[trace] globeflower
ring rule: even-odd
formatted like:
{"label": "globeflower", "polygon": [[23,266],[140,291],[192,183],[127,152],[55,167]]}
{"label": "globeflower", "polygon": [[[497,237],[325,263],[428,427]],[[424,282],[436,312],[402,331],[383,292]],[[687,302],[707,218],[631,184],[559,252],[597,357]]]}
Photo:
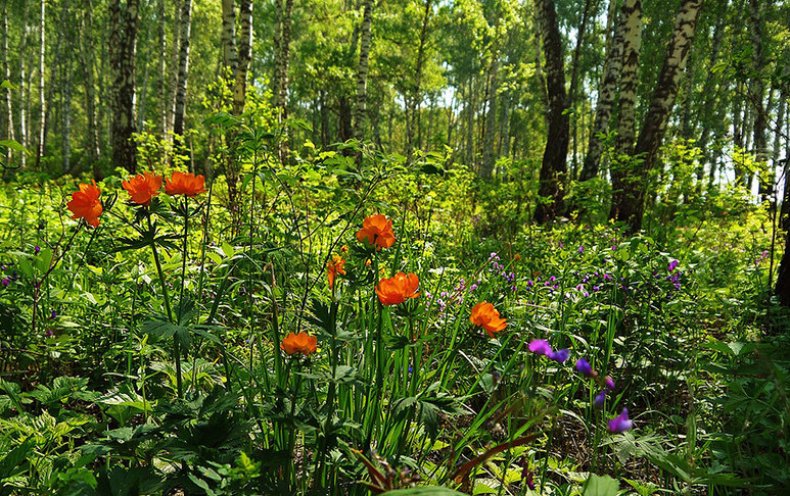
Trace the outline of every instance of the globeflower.
{"label": "globeflower", "polygon": [[614,418],[608,421],[608,430],[613,433],[622,433],[629,430],[633,427],[633,421],[628,418],[628,412],[627,408],[623,408],[621,414]]}
{"label": "globeflower", "polygon": [[150,172],[145,172],[122,182],[122,187],[130,194],[131,200],[136,205],[147,206],[153,197],[158,195],[160,191],[162,183],[162,177]]}
{"label": "globeflower", "polygon": [[301,354],[306,357],[314,353],[317,348],[317,337],[308,335],[306,332],[299,332],[298,334],[290,333],[283,339],[280,345],[281,350],[285,351],[288,355]]}
{"label": "globeflower", "polygon": [[419,284],[419,280],[416,274],[412,273],[407,274],[399,272],[390,278],[381,279],[377,285],[375,290],[382,305],[388,306],[401,304],[409,299],[419,297],[419,292],[417,291]]}
{"label": "globeflower", "polygon": [[374,214],[364,219],[363,226],[356,234],[358,241],[366,243],[371,246],[375,246],[377,250],[391,247],[396,240],[393,229],[392,220],[381,214]]}
{"label": "globeflower", "polygon": [[344,266],[346,262],[341,256],[337,255],[333,255],[332,259],[328,261],[326,266],[327,272],[327,276],[330,290],[334,288],[334,283],[337,275],[346,275],[346,272]]}
{"label": "globeflower", "polygon": [[192,197],[205,192],[205,177],[202,175],[196,175],[192,173],[175,171],[165,182],[165,191],[169,196],[183,195],[187,197]]}
{"label": "globeflower", "polygon": [[486,301],[484,301],[475,305],[472,309],[470,317],[470,322],[477,327],[482,327],[490,338],[494,338],[496,333],[500,332],[506,328],[507,324],[506,319],[501,318],[500,314],[492,304]]}
{"label": "globeflower", "polygon": [[84,219],[87,224],[95,228],[100,224],[99,218],[103,211],[103,208],[100,199],[101,192],[94,181],[90,184],[79,184],[79,190],[72,194],[72,200],[67,203],[67,207],[72,213],[72,219]]}

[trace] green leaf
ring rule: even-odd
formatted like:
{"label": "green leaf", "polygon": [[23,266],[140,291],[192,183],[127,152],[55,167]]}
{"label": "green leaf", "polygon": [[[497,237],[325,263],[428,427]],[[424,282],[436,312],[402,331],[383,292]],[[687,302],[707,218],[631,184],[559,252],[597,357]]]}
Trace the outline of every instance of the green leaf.
{"label": "green leaf", "polygon": [[591,474],[585,485],[583,496],[617,496],[619,489],[619,482],[609,476],[600,476],[595,474]]}
{"label": "green leaf", "polygon": [[386,496],[462,496],[465,494],[448,488],[437,486],[433,486],[429,487],[421,487],[415,488],[394,490],[383,493]]}

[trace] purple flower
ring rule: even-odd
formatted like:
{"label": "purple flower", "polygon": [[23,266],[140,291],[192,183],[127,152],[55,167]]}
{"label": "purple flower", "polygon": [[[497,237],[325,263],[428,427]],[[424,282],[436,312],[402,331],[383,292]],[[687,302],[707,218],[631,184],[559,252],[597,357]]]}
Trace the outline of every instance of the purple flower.
{"label": "purple flower", "polygon": [[576,286],[576,290],[579,291],[583,291],[584,289],[584,288],[583,284],[579,284]]}
{"label": "purple flower", "polygon": [[527,284],[528,287],[532,287],[534,286],[534,282],[530,279],[531,280],[528,280],[526,284]]}
{"label": "purple flower", "polygon": [[518,291],[517,290],[517,286],[516,285],[512,285],[511,287],[511,291],[514,292]]}
{"label": "purple flower", "polygon": [[606,272],[603,276],[603,279],[607,281],[611,281],[613,279],[611,275],[607,273]]}
{"label": "purple flower", "polygon": [[529,343],[528,347],[531,352],[541,355],[550,356],[552,353],[552,349],[548,341],[543,339],[534,339]]}
{"label": "purple flower", "polygon": [[588,360],[584,358],[579,358],[576,362],[575,366],[576,370],[582,374],[587,377],[592,377],[594,374],[592,367]]}
{"label": "purple flower", "polygon": [[552,275],[549,279],[549,281],[553,283],[554,282],[556,281],[556,277]]}
{"label": "purple flower", "polygon": [[57,313],[54,309],[53,311],[52,309],[50,318],[53,319],[57,318]]}
{"label": "purple flower", "polygon": [[593,287],[593,291],[596,292],[600,291],[600,286],[596,285],[594,286]]}
{"label": "purple flower", "polygon": [[614,418],[608,421],[608,428],[609,432],[614,433],[622,433],[629,430],[633,427],[633,421],[628,418],[628,412],[627,408],[623,408],[621,414]]}
{"label": "purple flower", "polygon": [[45,336],[48,338],[54,337],[54,331],[51,329],[47,329],[45,333]]}
{"label": "purple flower", "polygon": [[617,246],[616,245],[612,245],[611,248],[612,251],[616,251],[617,250]]}
{"label": "purple flower", "polygon": [[595,397],[593,401],[593,405],[597,408],[602,408],[606,398],[606,391],[602,389]]}
{"label": "purple flower", "polygon": [[578,251],[579,254],[583,254],[584,252],[584,246],[582,245],[580,245],[577,251]]}
{"label": "purple flower", "polygon": [[561,364],[568,360],[569,356],[569,349],[561,349],[556,351],[551,352],[548,354],[548,358]]}
{"label": "purple flower", "polygon": [[675,259],[674,259],[668,264],[667,269],[668,272],[672,272],[676,269],[679,264],[679,261]]}
{"label": "purple flower", "polygon": [[36,245],[34,248],[34,250],[35,254],[39,254],[39,253],[41,249],[39,245]]}
{"label": "purple flower", "polygon": [[4,277],[1,282],[4,287],[5,287],[9,286],[10,282],[10,280],[8,277]]}
{"label": "purple flower", "polygon": [[607,389],[611,391],[615,390],[615,382],[611,376],[606,376],[604,381]]}
{"label": "purple flower", "polygon": [[589,297],[590,295],[590,293],[586,291],[584,291],[583,296],[585,297]]}
{"label": "purple flower", "polygon": [[469,288],[470,293],[471,292],[475,291],[478,287],[478,285],[473,283]]}

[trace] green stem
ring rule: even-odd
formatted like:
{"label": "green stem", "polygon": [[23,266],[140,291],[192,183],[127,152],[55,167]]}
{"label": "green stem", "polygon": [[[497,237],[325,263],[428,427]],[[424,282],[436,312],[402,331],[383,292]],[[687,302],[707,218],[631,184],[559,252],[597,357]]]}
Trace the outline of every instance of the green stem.
{"label": "green stem", "polygon": [[[173,323],[173,317],[168,293],[163,271],[154,239],[152,239],[151,244],[154,260],[163,294],[164,301],[167,317],[170,323]],[[177,336],[173,336],[176,367],[176,371],[178,398],[183,398],[183,384],[181,366],[180,348]],[[150,212],[147,212],[146,218],[149,229],[152,233],[153,238],[155,235],[151,219]]]}

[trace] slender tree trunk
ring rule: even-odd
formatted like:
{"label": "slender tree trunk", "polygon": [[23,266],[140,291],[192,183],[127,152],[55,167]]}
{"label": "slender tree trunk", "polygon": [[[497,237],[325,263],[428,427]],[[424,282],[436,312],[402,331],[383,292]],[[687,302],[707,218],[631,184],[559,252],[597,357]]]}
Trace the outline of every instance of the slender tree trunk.
{"label": "slender tree trunk", "polygon": [[[3,0],[2,5],[2,20],[3,66],[4,80],[11,82],[11,72],[8,58],[9,48],[9,39],[8,15],[7,8],[8,0]],[[5,102],[6,120],[5,139],[15,140],[14,118],[13,109],[13,101],[11,89],[7,88],[5,91]],[[13,158],[11,150],[9,150],[7,158],[8,162],[12,162]]]}
{"label": "slender tree trunk", "polygon": [[253,0],[240,0],[240,18],[241,22],[240,33],[240,38],[238,44],[238,61],[235,76],[233,107],[233,113],[238,116],[243,112],[246,98],[247,79],[251,58],[251,52],[253,37]]}
{"label": "slender tree trunk", "polygon": [[[22,17],[23,21],[22,38],[19,50],[19,61],[20,69],[19,90],[20,138],[20,142],[26,149],[29,145],[28,128],[28,121],[29,87],[27,83],[28,76],[27,69],[27,46],[29,38],[29,29],[27,1],[23,3]],[[25,169],[27,160],[27,153],[20,153],[20,166]]]}
{"label": "slender tree trunk", "polygon": [[[569,91],[569,105],[576,105],[576,101],[579,76],[579,64],[581,52],[581,48],[585,39],[587,26],[591,10],[597,7],[597,0],[585,0],[584,3],[580,23],[576,35],[577,38],[573,54],[571,73],[571,79]],[[578,160],[577,117],[580,113],[574,112],[572,118],[572,129],[571,134],[573,138],[572,163],[572,172],[571,177],[574,177],[578,169]]]}
{"label": "slender tree trunk", "polygon": [[[711,72],[718,62],[719,53],[724,33],[724,24],[725,16],[721,15],[717,18],[712,39],[710,55],[708,66],[708,76],[703,84],[703,90],[702,94],[703,102],[699,117],[703,123],[699,143],[699,147],[703,154],[703,158],[696,172],[697,180],[697,192],[701,194],[703,187],[704,169],[706,164],[710,162],[710,174],[714,176],[714,166],[715,158],[712,158],[712,153],[707,149],[712,129],[716,124],[713,118],[713,106],[717,101],[719,85],[718,78]],[[722,8],[726,9],[729,2],[727,0]],[[709,185],[714,180],[709,179]]]}
{"label": "slender tree trunk", "polygon": [[232,77],[237,70],[238,58],[236,47],[236,23],[235,4],[234,0],[222,0],[222,40],[223,66],[229,73],[223,74],[223,77]]}
{"label": "slender tree trunk", "polygon": [[564,186],[567,167],[566,163],[569,141],[569,121],[566,111],[568,107],[565,89],[565,82],[561,35],[556,14],[554,0],[536,0],[539,10],[538,15],[541,21],[543,36],[543,47],[546,64],[546,83],[548,99],[548,135],[540,173],[538,194],[540,198],[534,216],[536,222],[543,223],[552,221],[564,209]]}
{"label": "slender tree trunk", "polygon": [[354,111],[354,134],[357,139],[363,139],[365,134],[366,114],[367,86],[368,66],[371,43],[371,31],[373,4],[373,0],[365,0],[364,4],[363,17],[360,38],[360,49],[359,60],[356,77],[356,103]]}
{"label": "slender tree trunk", "polygon": [[36,160],[36,168],[39,169],[41,159],[45,152],[45,142],[47,111],[47,101],[45,91],[45,80],[46,30],[46,0],[40,0],[39,41],[39,106],[40,110],[39,115],[39,129],[38,144]]}
{"label": "slender tree trunk", "polygon": [[177,94],[178,90],[178,74],[180,58],[181,36],[181,21],[182,3],[185,0],[173,0],[173,22],[172,26],[173,38],[169,58],[170,59],[169,70],[166,106],[166,130],[164,133],[166,141],[171,141],[174,130]]}
{"label": "slender tree trunk", "polygon": [[407,107],[410,107],[410,117],[407,117],[407,160],[411,160],[413,150],[421,148],[421,113],[422,91],[422,79],[426,48],[432,11],[433,0],[425,0],[416,60],[415,67],[414,85],[411,94],[407,100]]}
{"label": "slender tree trunk", "polygon": [[[63,171],[68,172],[71,168],[71,135],[72,113],[71,109],[73,88],[72,77],[73,68],[71,54],[75,49],[72,30],[69,28],[64,28],[64,32],[65,40],[64,44],[65,50],[61,54],[61,63],[63,64],[62,95],[62,149]],[[66,26],[67,20],[73,18],[73,14],[67,3],[61,6],[61,18],[64,26]]]}
{"label": "slender tree trunk", "polygon": [[489,79],[488,101],[484,135],[483,142],[483,162],[480,174],[482,178],[487,180],[492,178],[496,159],[494,147],[495,135],[496,137],[497,105],[498,71],[499,65],[499,50],[498,45],[495,41],[492,48],[492,59],[490,65],[488,81]]}
{"label": "slender tree trunk", "polygon": [[167,103],[168,99],[167,54],[166,19],[166,13],[165,0],[158,0],[157,7],[158,21],[159,62],[159,92],[161,104],[160,115],[161,122],[160,122],[163,140],[167,130]]}
{"label": "slender tree trunk", "polygon": [[[600,86],[594,121],[580,178],[583,181],[591,179],[598,175],[600,160],[603,150],[603,141],[600,137],[608,131],[612,108],[617,90],[617,86],[620,75],[623,59],[622,55],[623,51],[624,33],[629,18],[621,14],[619,20],[612,19],[610,22],[614,25],[614,35],[611,39],[604,65],[603,76]],[[623,10],[631,11],[636,0],[626,0],[623,6]],[[617,10],[610,7],[610,17],[617,17]],[[616,5],[616,0],[610,0],[612,5]]]}
{"label": "slender tree trunk", "polygon": [[626,181],[630,177],[629,170],[633,165],[628,158],[633,152],[636,129],[636,105],[640,48],[642,24],[641,19],[641,0],[625,0],[622,13],[624,22],[623,43],[623,60],[620,81],[620,108],[616,146],[619,158],[612,165],[611,174],[613,194],[613,200],[610,212],[610,218],[617,218],[622,207],[623,191],[632,186]]}
{"label": "slender tree trunk", "polygon": [[113,84],[112,134],[113,161],[115,165],[125,167],[133,174],[136,170],[136,148],[133,139],[133,134],[137,131],[134,116],[135,88],[135,59],[138,18],[138,0],[127,0],[122,7],[121,0],[113,0],[110,5],[112,32],[110,49],[114,83]]}
{"label": "slender tree trunk", "polygon": [[181,44],[180,48],[179,65],[174,124],[173,130],[176,135],[183,136],[188,78],[189,64],[189,58],[191,34],[191,20],[192,0],[183,0],[181,15],[181,33],[180,38]]}
{"label": "slender tree trunk", "polygon": [[[766,108],[764,103],[765,91],[765,84],[763,78],[763,74],[766,64],[763,43],[764,22],[762,18],[760,6],[770,4],[770,1],[762,0],[750,0],[749,4],[751,29],[750,30],[754,64],[754,75],[751,86],[751,99],[754,110],[753,142],[757,162],[763,164],[767,163],[767,140],[766,131],[767,127]],[[772,174],[767,173],[758,175],[760,199],[764,201],[768,199],[772,185]]]}
{"label": "slender tree trunk", "polygon": [[92,0],[82,0],[83,15],[82,24],[81,48],[80,52],[84,81],[86,105],[87,132],[86,149],[87,158],[95,176],[98,171],[96,167],[99,154],[99,143],[96,118],[95,78],[94,74],[95,56],[93,23],[93,7]]}
{"label": "slender tree trunk", "polygon": [[613,202],[619,206],[617,220],[625,222],[632,233],[640,231],[645,206],[644,202],[649,174],[656,164],[658,151],[661,144],[677,93],[678,82],[683,72],[692,44],[702,0],[682,0],[675,21],[672,38],[668,48],[668,53],[661,70],[634,152],[634,157],[643,161],[638,171],[629,171],[625,186],[622,190],[615,190]]}

